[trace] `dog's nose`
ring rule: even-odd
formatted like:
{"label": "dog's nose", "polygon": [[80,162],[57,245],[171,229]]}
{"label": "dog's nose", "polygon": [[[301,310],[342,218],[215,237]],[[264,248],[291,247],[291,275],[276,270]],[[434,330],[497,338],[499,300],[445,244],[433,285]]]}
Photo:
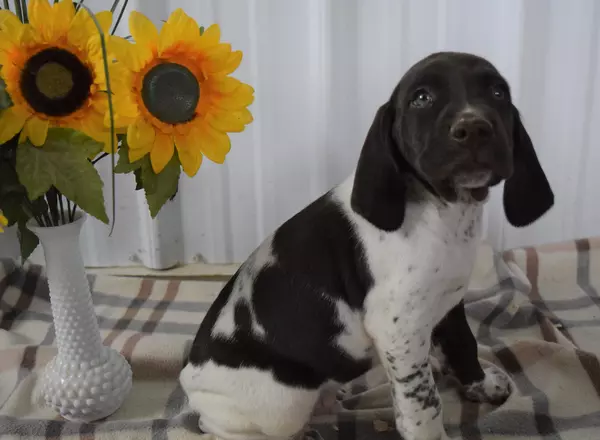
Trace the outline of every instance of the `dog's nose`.
{"label": "dog's nose", "polygon": [[493,134],[493,128],[490,122],[480,116],[472,115],[463,115],[450,127],[450,137],[455,141],[461,143],[465,143],[473,141],[483,141],[489,139]]}

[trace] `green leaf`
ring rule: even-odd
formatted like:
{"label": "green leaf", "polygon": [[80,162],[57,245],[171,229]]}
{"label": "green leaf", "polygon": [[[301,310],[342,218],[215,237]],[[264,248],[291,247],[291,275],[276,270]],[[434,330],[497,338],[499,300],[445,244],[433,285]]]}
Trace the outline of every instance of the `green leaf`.
{"label": "green leaf", "polygon": [[204,26],[200,26],[199,31],[200,29],[200,35],[202,36],[205,30]]}
{"label": "green leaf", "polygon": [[45,197],[41,197],[31,202],[32,212],[33,216],[40,216],[47,212],[49,207],[44,198]]}
{"label": "green leaf", "polygon": [[141,174],[141,168],[139,168],[134,171],[134,173],[136,182],[136,186],[135,190],[137,191],[138,190],[143,189],[143,184]]}
{"label": "green leaf", "polygon": [[16,172],[11,163],[4,159],[0,158],[0,209],[8,218],[12,225],[19,221],[27,221],[31,216],[31,203],[28,198],[26,188],[20,183]]}
{"label": "green leaf", "polygon": [[132,163],[129,160],[129,148],[127,143],[124,138],[118,151],[118,160],[117,164],[114,169],[115,173],[120,174],[127,174],[135,171],[142,166],[142,160],[139,160]]}
{"label": "green leaf", "polygon": [[104,145],[83,133],[81,132],[69,129],[56,129],[63,132],[62,135],[64,141],[68,142],[73,145],[77,145],[85,151],[88,158],[92,158],[96,156],[103,151]]}
{"label": "green leaf", "polygon": [[25,194],[10,193],[2,198],[0,205],[0,208],[9,221],[9,226],[19,221],[26,221],[31,217],[26,211],[27,200]]}
{"label": "green leaf", "polygon": [[12,106],[13,104],[11,99],[7,91],[6,90],[6,85],[2,78],[0,76],[0,110],[3,110],[8,108]]}
{"label": "green leaf", "polygon": [[94,157],[103,150],[104,145],[83,133],[74,129],[66,128],[51,128],[48,133],[48,137],[46,143],[59,143],[68,144],[82,150],[87,157]]}
{"label": "green leaf", "polygon": [[[20,183],[17,175],[12,165],[6,161],[0,158],[0,201],[5,197],[14,193],[16,193],[19,195],[26,195],[26,190]],[[1,145],[0,148],[4,148]]]}
{"label": "green leaf", "polygon": [[78,144],[73,144],[67,141],[63,133],[57,133],[55,129],[50,129],[47,140],[43,147],[35,147],[28,142],[20,145],[17,150],[16,168],[21,182],[26,188],[30,199],[34,200],[46,193],[53,185],[70,200],[80,206],[82,210],[108,224],[108,219],[104,204],[104,198],[102,190],[103,183],[97,171],[87,157],[88,149]]}
{"label": "green leaf", "polygon": [[[146,194],[153,194],[157,191],[158,185],[158,175],[154,173],[149,155],[140,160],[142,161],[141,172],[141,180]],[[166,165],[168,167],[170,163]]]}
{"label": "green leaf", "polygon": [[18,227],[18,236],[20,244],[21,258],[24,263],[30,256],[37,247],[39,243],[38,237],[25,226],[27,225],[23,222],[19,222]]}
{"label": "green leaf", "polygon": [[[159,211],[170,198],[177,192],[179,179],[181,171],[181,166],[177,154],[174,154],[170,161],[166,166],[162,172],[157,175],[153,173],[151,166],[150,171],[154,176],[154,181],[151,183],[155,184],[154,191],[151,193],[146,190],[146,200],[147,200],[152,218],[155,218]],[[144,168],[142,168],[142,172],[144,188],[145,190],[148,181],[147,176],[148,172],[144,173]]]}

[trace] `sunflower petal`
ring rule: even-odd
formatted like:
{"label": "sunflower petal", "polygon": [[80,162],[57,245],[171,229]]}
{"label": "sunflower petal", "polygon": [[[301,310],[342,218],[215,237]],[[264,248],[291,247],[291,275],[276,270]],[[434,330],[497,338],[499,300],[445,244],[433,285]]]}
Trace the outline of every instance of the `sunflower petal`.
{"label": "sunflower petal", "polygon": [[230,76],[216,75],[218,76],[211,76],[205,81],[204,86],[211,90],[215,90],[223,94],[229,94],[235,91],[242,83],[242,82]]}
{"label": "sunflower petal", "polygon": [[[112,24],[112,11],[102,11],[95,14],[95,17],[105,35],[108,35]],[[95,25],[94,26],[93,32],[97,33],[97,29]]]}
{"label": "sunflower petal", "polygon": [[[86,44],[91,37],[94,37],[98,40],[96,44],[99,45],[100,42],[98,30],[94,21],[85,8],[80,8],[75,15],[71,22],[67,32],[67,38],[70,44],[82,49],[86,48]],[[95,14],[95,17],[102,30],[107,38],[112,22],[112,13],[109,11],[103,11]]]}
{"label": "sunflower petal", "polygon": [[228,59],[221,67],[218,72],[225,75],[229,75],[237,69],[241,63],[244,54],[240,51],[235,51],[230,54]]}
{"label": "sunflower petal", "polygon": [[206,123],[204,122],[199,125],[199,141],[200,149],[205,156],[212,161],[220,164],[224,162],[227,154],[230,150],[231,145],[229,136],[225,133],[216,130]]}
{"label": "sunflower petal", "polygon": [[200,49],[204,49],[209,48],[218,44],[220,40],[220,28],[218,24],[213,24],[207,28],[204,32],[200,38],[199,47]]}
{"label": "sunflower petal", "polygon": [[195,124],[185,133],[178,133],[175,137],[175,143],[178,151],[179,159],[184,171],[188,176],[192,177],[197,173],[202,161],[202,154],[200,150],[200,136],[201,134],[199,126]]}
{"label": "sunflower petal", "polygon": [[249,106],[254,100],[254,95],[253,97],[254,90],[251,86],[242,83],[233,93],[213,98],[214,105],[225,110],[237,110]]}
{"label": "sunflower petal", "polygon": [[131,149],[149,149],[154,142],[156,133],[154,127],[147,122],[143,117],[138,117],[136,121],[129,127],[127,134],[127,140],[128,144]]}
{"label": "sunflower petal", "polygon": [[142,148],[136,149],[129,149],[128,152],[129,162],[131,163],[135,162],[139,160],[149,153],[151,151],[153,144],[148,144]]}
{"label": "sunflower petal", "polygon": [[[115,124],[120,124],[119,120],[125,118],[136,118],[139,114],[138,108],[136,103],[123,94],[117,95],[119,89],[113,88],[115,95],[113,102],[114,109],[115,115]],[[105,120],[105,126],[109,127],[110,123],[110,114],[106,111]],[[133,121],[126,123],[129,124],[133,122]]]}
{"label": "sunflower petal", "polygon": [[62,0],[52,6],[53,15],[52,28],[52,34],[54,38],[65,35],[68,31],[75,14],[75,9],[72,0]]}
{"label": "sunflower petal", "polygon": [[3,8],[0,12],[0,30],[2,30],[4,26],[12,27],[16,27],[22,25],[22,24],[16,15],[10,11]]}
{"label": "sunflower petal", "polygon": [[38,44],[41,38],[41,36],[30,26],[23,26],[20,33],[18,35],[18,41],[21,45],[26,46],[30,46],[34,44]]}
{"label": "sunflower petal", "polygon": [[150,155],[153,171],[157,174],[161,172],[172,158],[174,153],[174,144],[171,137],[161,133],[157,133]]}
{"label": "sunflower petal", "polygon": [[7,61],[10,62],[7,56],[6,52],[12,49],[16,44],[10,40],[7,33],[0,30],[0,65],[4,65]]}
{"label": "sunflower petal", "polygon": [[244,130],[246,125],[252,121],[252,117],[250,113],[250,120],[248,121],[249,110],[244,109],[247,113],[236,111],[228,112],[224,111],[211,113],[207,116],[207,120],[212,127],[219,131],[226,132],[240,132]]}
{"label": "sunflower petal", "polygon": [[[122,113],[120,113],[117,109],[114,114],[114,119],[115,129],[118,131],[124,128],[126,129],[122,132],[127,132],[129,126],[133,124],[137,117],[137,113],[132,116]],[[106,111],[104,119],[104,127],[110,127],[110,113]],[[115,107],[117,106],[115,103]]]}
{"label": "sunflower petal", "polygon": [[70,24],[67,34],[67,39],[70,44],[81,49],[84,49],[91,35],[92,30],[96,30],[93,21],[89,15],[88,11],[84,8],[80,8],[75,15]]}
{"label": "sunflower petal", "polygon": [[21,34],[25,26],[21,22],[16,15],[9,11],[4,9],[0,11],[0,32],[4,32],[3,33],[1,38],[3,42],[9,42],[14,43],[18,42],[20,34]]}
{"label": "sunflower petal", "polygon": [[230,44],[226,43],[227,44],[221,44],[209,50],[205,51],[204,56],[205,56],[205,60],[202,66],[204,71],[207,73],[212,74],[223,71],[227,66],[231,53],[232,53]]}
{"label": "sunflower petal", "polygon": [[30,117],[25,124],[25,129],[27,133],[27,136],[33,145],[39,147],[45,143],[48,131],[49,124],[48,120],[41,119],[35,116]]}
{"label": "sunflower petal", "polygon": [[129,17],[129,28],[134,41],[138,44],[154,48],[158,42],[158,32],[156,27],[151,20],[150,20],[144,15],[136,11],[132,11]]}
{"label": "sunflower petal", "polygon": [[23,127],[29,115],[17,106],[13,106],[0,112],[0,145],[13,138]]}
{"label": "sunflower petal", "polygon": [[244,109],[239,110],[236,112],[239,116],[240,120],[246,125],[252,123],[254,119],[252,113],[246,108],[242,108]]}
{"label": "sunflower petal", "polygon": [[178,153],[180,162],[185,173],[190,177],[194,177],[199,169],[201,165],[203,157],[201,152],[197,148],[185,149],[179,145],[186,141],[176,139],[176,145],[178,148]]}
{"label": "sunflower petal", "polygon": [[200,34],[199,27],[195,20],[189,16],[180,8],[178,8],[170,15],[167,21],[162,27],[159,38],[159,53],[162,53],[178,42],[183,42],[197,45],[200,39]]}
{"label": "sunflower petal", "polygon": [[28,7],[28,18],[31,26],[41,32],[44,36],[48,36],[52,26],[51,24],[54,20],[54,14],[51,6],[47,0],[30,0]]}
{"label": "sunflower petal", "polygon": [[79,129],[86,134],[97,141],[109,144],[106,148],[110,150],[110,135],[104,124],[104,115],[97,111],[89,111],[83,119],[81,118],[80,127],[72,127]]}
{"label": "sunflower petal", "polygon": [[120,37],[113,37],[110,38],[109,43],[110,51],[113,52],[119,62],[121,62],[131,70],[135,72],[139,72],[148,60],[151,55],[151,52],[138,50],[135,45]]}

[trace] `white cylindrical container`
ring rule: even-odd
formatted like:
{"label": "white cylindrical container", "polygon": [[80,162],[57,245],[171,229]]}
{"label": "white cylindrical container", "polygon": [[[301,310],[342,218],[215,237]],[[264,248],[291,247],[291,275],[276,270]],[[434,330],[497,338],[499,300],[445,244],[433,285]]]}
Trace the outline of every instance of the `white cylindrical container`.
{"label": "white cylindrical container", "polygon": [[38,236],[44,251],[52,312],[56,335],[57,354],[45,368],[42,377],[42,395],[46,403],[54,408],[66,419],[73,421],[94,421],[110,415],[120,407],[131,388],[132,378],[131,368],[125,358],[115,350],[103,345],[101,338],[79,245],[79,240],[81,228],[86,218],[85,214],[78,213],[76,220],[72,223],[54,227],[40,227],[33,224],[28,224],[28,228]]}

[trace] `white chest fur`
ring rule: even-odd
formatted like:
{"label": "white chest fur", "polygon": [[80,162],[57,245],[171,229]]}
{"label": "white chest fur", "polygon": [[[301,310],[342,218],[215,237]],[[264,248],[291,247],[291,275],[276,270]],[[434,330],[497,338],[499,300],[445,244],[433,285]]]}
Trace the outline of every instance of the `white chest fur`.
{"label": "white chest fur", "polygon": [[444,204],[434,199],[407,204],[404,222],[399,230],[392,232],[381,231],[350,209],[351,182],[347,182],[337,189],[338,197],[355,226],[357,234],[363,245],[366,259],[373,278],[373,284],[364,301],[364,330],[371,340],[392,384],[397,427],[408,438],[438,439],[443,432],[440,400],[436,390],[429,362],[432,332],[441,319],[463,299],[474,262],[481,225],[483,207],[481,203],[463,202]]}
{"label": "white chest fur", "polygon": [[344,206],[348,207],[348,214],[352,219],[364,247],[365,256],[374,281],[373,289],[367,296],[367,304],[374,301],[388,303],[388,309],[402,307],[408,310],[395,310],[398,314],[405,312],[433,315],[428,317],[434,325],[453,307],[459,302],[464,294],[473,266],[480,234],[483,204],[461,202],[450,204],[442,204],[432,198],[431,202],[408,204],[404,223],[399,231],[389,232],[381,231],[349,209],[351,186],[350,179],[337,189],[337,196]]}

